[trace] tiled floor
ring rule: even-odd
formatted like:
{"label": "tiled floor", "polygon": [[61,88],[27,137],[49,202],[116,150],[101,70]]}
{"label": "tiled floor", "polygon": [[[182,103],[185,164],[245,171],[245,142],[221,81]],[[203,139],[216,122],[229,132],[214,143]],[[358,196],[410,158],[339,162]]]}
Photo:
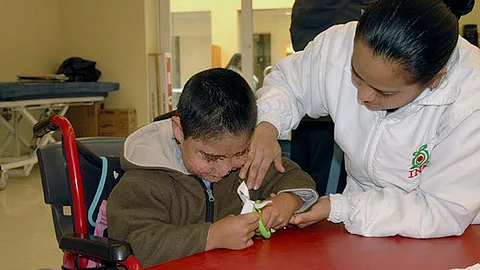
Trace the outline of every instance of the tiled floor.
{"label": "tiled floor", "polygon": [[38,170],[35,167],[30,176],[19,178],[9,178],[7,188],[0,192],[0,270],[47,269],[61,269],[62,257],[62,252],[58,249],[58,245],[55,238],[50,208],[44,203],[41,182]]}

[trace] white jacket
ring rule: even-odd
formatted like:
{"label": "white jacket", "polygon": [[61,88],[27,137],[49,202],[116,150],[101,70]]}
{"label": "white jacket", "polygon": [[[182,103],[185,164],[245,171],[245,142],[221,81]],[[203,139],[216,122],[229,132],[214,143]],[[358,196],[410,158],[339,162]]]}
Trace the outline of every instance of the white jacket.
{"label": "white jacket", "polygon": [[344,152],[348,176],[346,190],[341,194],[331,195],[331,211],[328,219],[333,222],[343,222],[349,232],[366,236],[387,236],[398,235],[420,238],[438,237],[462,234],[468,225],[480,223],[480,50],[469,44],[463,38],[459,38],[457,47],[447,66],[447,71],[438,88],[425,90],[416,100],[388,115],[383,111],[371,111],[357,102],[357,91],[351,81],[351,59],[356,22],[352,22],[345,25],[334,26],[316,37],[303,52],[298,52],[278,62],[274,70],[266,77],[264,87],[258,91],[259,122],[268,121],[276,127],[282,137],[296,127],[305,114],[315,118],[330,114],[335,124],[335,140]]}

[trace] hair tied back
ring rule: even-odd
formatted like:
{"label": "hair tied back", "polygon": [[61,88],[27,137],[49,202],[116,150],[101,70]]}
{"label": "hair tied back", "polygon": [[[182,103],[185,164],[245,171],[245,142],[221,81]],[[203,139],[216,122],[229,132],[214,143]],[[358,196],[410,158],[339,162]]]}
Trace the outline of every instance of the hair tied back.
{"label": "hair tied back", "polygon": [[471,12],[473,9],[475,2],[475,0],[442,0],[457,17],[458,18]]}

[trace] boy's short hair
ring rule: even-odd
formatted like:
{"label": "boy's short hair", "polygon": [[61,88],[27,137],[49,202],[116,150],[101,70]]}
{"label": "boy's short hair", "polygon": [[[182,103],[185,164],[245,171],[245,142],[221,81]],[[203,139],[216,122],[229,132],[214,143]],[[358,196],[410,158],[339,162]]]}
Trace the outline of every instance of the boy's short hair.
{"label": "boy's short hair", "polygon": [[248,132],[253,133],[257,119],[257,109],[255,96],[249,85],[241,75],[234,71],[222,68],[214,68],[197,73],[188,80],[184,87],[177,106],[185,140],[190,137],[194,139],[207,140],[221,137],[225,135],[238,135]]}

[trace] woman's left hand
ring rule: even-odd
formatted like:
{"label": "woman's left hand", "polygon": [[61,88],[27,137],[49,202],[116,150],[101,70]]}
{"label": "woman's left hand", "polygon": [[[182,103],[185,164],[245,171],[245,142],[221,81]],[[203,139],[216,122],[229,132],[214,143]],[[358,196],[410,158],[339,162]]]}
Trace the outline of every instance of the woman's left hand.
{"label": "woman's left hand", "polygon": [[303,228],[328,218],[330,211],[330,196],[322,196],[312,207],[309,211],[298,214],[293,215],[289,223],[297,226]]}

